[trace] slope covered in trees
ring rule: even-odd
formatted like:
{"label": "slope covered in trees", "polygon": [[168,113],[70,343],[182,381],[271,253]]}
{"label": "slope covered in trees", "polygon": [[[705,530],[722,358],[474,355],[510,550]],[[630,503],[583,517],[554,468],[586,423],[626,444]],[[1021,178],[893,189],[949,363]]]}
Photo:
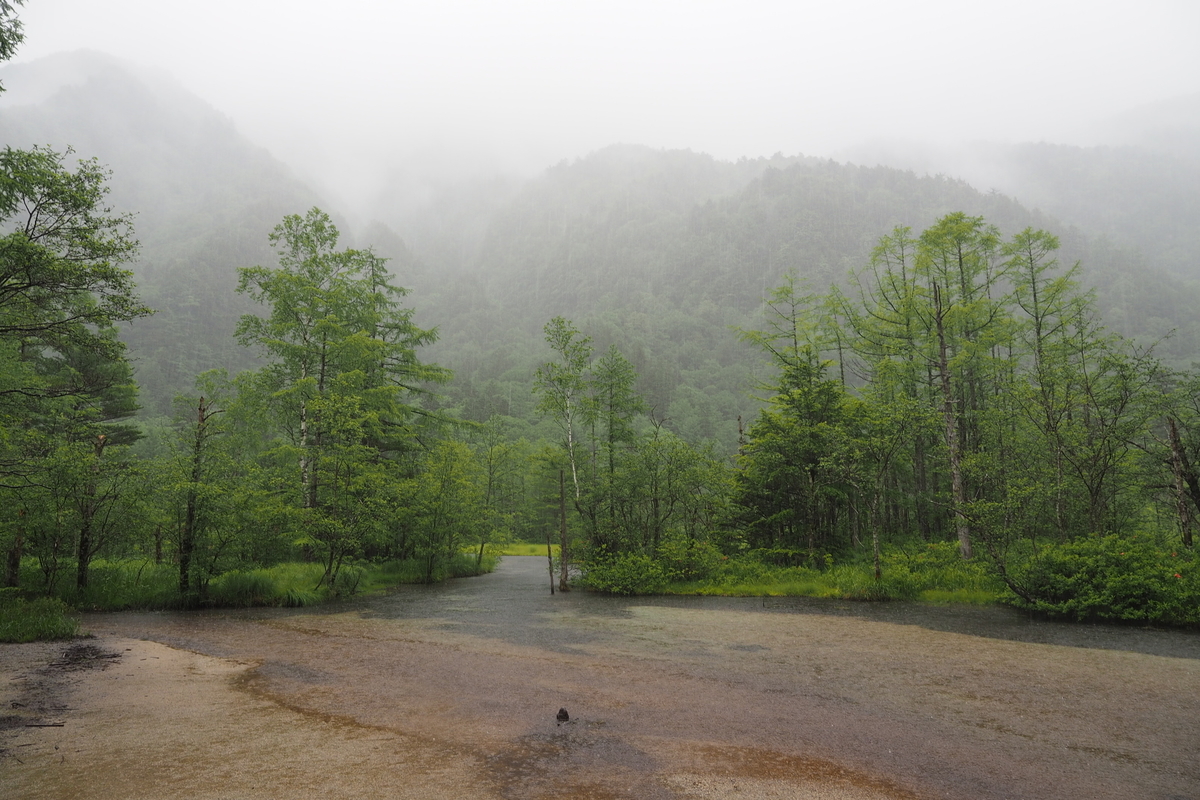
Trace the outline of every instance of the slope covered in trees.
{"label": "slope covered in trees", "polygon": [[[1090,229],[1088,216],[1062,215],[1074,228],[954,179],[800,158],[753,159],[728,164],[697,153],[618,145],[554,168],[530,182],[498,179],[450,189],[425,203],[381,197],[377,222],[351,238],[375,247],[417,299],[418,319],[441,330],[435,356],[458,373],[451,402],[476,420],[503,409],[527,417],[533,406],[521,383],[535,366],[541,324],[556,315],[567,316],[586,328],[601,348],[619,343],[639,371],[648,402],[675,430],[732,444],[754,355],[728,334],[730,326],[752,327],[763,297],[790,270],[823,289],[863,262],[880,233],[900,224],[920,228],[953,209],[984,216],[1008,233],[1031,225],[1055,230],[1063,242],[1063,259],[1084,263],[1083,284],[1098,287],[1100,312],[1113,328],[1151,342],[1176,329],[1159,353],[1186,364],[1200,341],[1190,309],[1198,294],[1187,275],[1139,243],[1166,242],[1177,253],[1197,227],[1182,225],[1179,216],[1128,213]],[[174,393],[189,389],[191,377],[208,368],[246,369],[254,360],[227,335],[249,306],[235,291],[237,267],[270,262],[265,236],[282,216],[311,207],[314,197],[268,154],[240,139],[227,120],[161,77],[145,77],[123,63],[90,52],[6,68],[7,83],[17,92],[4,100],[0,131],[13,144],[45,142],[95,157],[112,170],[112,197],[117,209],[135,210],[142,251],[134,267],[142,296],[158,313],[126,330],[146,408],[163,414]],[[1114,199],[1105,206],[1120,209],[1122,197],[1142,197],[1135,186],[1117,182],[1103,190],[1078,182],[1081,168],[1042,169],[1025,160],[1044,185],[1020,184],[1038,204],[1048,191]],[[1153,189],[1167,201],[1189,191],[1185,175],[1165,176],[1158,169]]]}
{"label": "slope covered in trees", "polygon": [[310,207],[316,198],[282,164],[238,135],[229,121],[164,76],[144,73],[108,55],[81,51],[5,68],[3,80],[10,89],[0,111],[0,140],[12,147],[49,146],[61,152],[73,149],[74,157],[93,158],[111,172],[109,201],[116,210],[133,214],[141,247],[133,268],[142,297],[157,313],[123,330],[123,338],[130,346],[144,406],[156,413],[168,411],[173,394],[187,389],[197,373],[222,366],[236,372],[255,361],[231,337],[238,318],[251,307],[236,291],[236,268],[271,260],[266,235],[282,216]]}
{"label": "slope covered in trees", "polygon": [[[330,216],[306,203],[306,191],[201,105],[105,59],[76,55],[39,103],[14,103],[0,115],[0,132],[16,145],[32,137],[100,156],[117,174],[40,149],[7,149],[6,327],[1,328],[6,507],[22,511],[0,522],[11,584],[36,565],[42,591],[53,592],[73,569],[76,600],[84,601],[96,558],[138,559],[137,572],[175,573],[166,603],[208,603],[215,585],[255,586],[242,572],[295,559],[315,563],[317,589],[353,591],[364,559],[415,561],[431,581],[468,546],[555,532],[594,588],[649,591],[672,579],[718,580],[725,561],[825,567],[873,552],[876,582],[857,596],[912,596],[914,584],[884,583],[884,550],[917,544],[986,558],[1020,603],[1077,616],[1114,613],[1188,623],[1197,589],[1189,567],[1163,583],[1172,544],[1190,548],[1200,483],[1194,376],[1169,369],[1197,353],[1191,284],[1156,265],[1157,254],[1122,248],[959,180],[796,157],[721,162],[700,154],[619,145],[553,168],[520,186],[499,181],[474,205],[436,225],[412,209],[344,239]],[[26,213],[41,184],[80,186],[83,243],[57,240]],[[128,218],[101,205],[109,185],[118,209],[140,210],[141,259],[132,264],[156,315],[148,326],[123,264],[135,255]],[[114,325],[137,321],[123,332],[154,419],[143,421],[140,447],[131,450],[134,387]],[[1130,593],[1088,600],[1109,574],[1132,576]],[[180,414],[161,415],[178,392]],[[401,238],[413,224],[416,253]],[[1062,584],[1082,569],[1082,588]],[[1138,565],[1112,561],[1138,551]]]}
{"label": "slope covered in trees", "polygon": [[530,347],[543,320],[562,314],[593,335],[600,349],[618,343],[638,370],[647,401],[672,429],[692,437],[716,437],[730,448],[736,435],[736,418],[754,408],[743,397],[757,356],[730,336],[730,328],[756,326],[764,296],[790,272],[819,290],[844,282],[848,271],[865,263],[881,232],[900,225],[921,229],[952,210],[983,216],[1007,233],[1031,226],[1059,231],[1063,261],[1084,263],[1083,284],[1097,287],[1101,314],[1119,331],[1153,342],[1176,330],[1159,353],[1184,364],[1197,349],[1197,328],[1188,309],[1197,294],[1192,284],[1150,264],[1143,256],[1029,210],[1004,195],[980,193],[961,180],[917,175],[885,167],[865,168],[812,159],[719,163],[704,155],[621,146],[555,168],[528,184],[509,204],[494,214],[472,261],[438,264],[436,252],[418,253],[433,275],[448,276],[444,283],[428,285],[426,309],[444,330],[438,359],[455,366],[459,379],[451,392],[469,417],[483,419],[493,412],[528,414],[518,386],[537,358]]}

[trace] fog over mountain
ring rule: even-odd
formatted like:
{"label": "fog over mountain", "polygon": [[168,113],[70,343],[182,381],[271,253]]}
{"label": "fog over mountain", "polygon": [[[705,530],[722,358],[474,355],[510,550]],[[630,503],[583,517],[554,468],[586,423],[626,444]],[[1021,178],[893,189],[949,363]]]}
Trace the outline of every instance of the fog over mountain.
{"label": "fog over mountain", "polygon": [[[477,155],[410,168],[394,162],[314,191],[311,171],[302,162],[284,163],[169,72],[91,50],[76,50],[0,67],[0,133],[6,145],[68,147],[111,168],[114,206],[136,213],[143,255],[133,267],[143,296],[158,313],[126,330],[146,405],[161,411],[207,367],[245,368],[253,359],[231,336],[239,315],[253,311],[245,296],[234,294],[237,267],[274,262],[265,236],[283,216],[319,204],[332,212],[353,241],[378,248],[409,290],[420,322],[443,330],[433,356],[456,370],[460,395],[496,398],[500,379],[504,397],[528,396],[519,384],[532,372],[541,325],[556,314],[570,315],[600,338],[629,348],[655,402],[681,420],[700,417],[680,409],[678,368],[692,369],[690,382],[726,396],[725,409],[708,417],[733,420],[745,380],[732,372],[746,358],[727,326],[754,324],[763,296],[791,269],[823,288],[864,264],[874,243],[897,223],[920,229],[951,210],[979,213],[1009,232],[1036,224],[1064,237],[1064,260],[1086,264],[1086,282],[1098,286],[1105,319],[1123,333],[1149,341],[1177,332],[1159,352],[1177,361],[1192,361],[1200,338],[1191,314],[1200,270],[1200,169],[1188,100],[1159,102],[1156,112],[1125,119],[1121,145],[971,142],[953,145],[877,140],[844,148],[841,159],[779,155],[726,161],[694,150],[610,144],[529,175],[489,172]],[[369,175],[379,184],[348,199],[347,187]]]}
{"label": "fog over mountain", "polygon": [[[1109,2],[735,3],[366,2],[30,0],[0,4],[0,58],[24,22],[21,59],[0,65],[0,139],[7,215],[0,327],[0,501],[6,592],[35,590],[85,608],[198,608],[250,602],[299,606],[398,581],[480,572],[496,545],[558,541],[559,585],[634,596],[676,588],[737,594],[816,593],[820,598],[1008,602],[1035,615],[1200,627],[1200,559],[1193,550],[1200,493],[1200,14],[1194,1]],[[1126,782],[1180,797],[1198,783],[1158,784],[1158,761]],[[976,796],[1012,796],[1012,782],[969,780]]]}
{"label": "fog over mountain", "polygon": [[1099,124],[1129,110],[1195,93],[1200,87],[1200,6],[1187,0],[1153,0],[1134,5],[1116,2],[934,2],[899,4],[870,0],[836,3],[618,1],[585,5],[529,0],[498,4],[464,0],[424,5],[351,0],[333,6],[313,0],[214,0],[201,7],[150,0],[33,0],[20,11],[28,35],[17,62],[79,47],[99,50],[169,73],[231,119],[240,131],[285,161],[346,211],[369,219],[380,192],[415,206],[446,184],[499,173],[531,176],[547,166],[619,142],[695,150],[723,159],[783,155],[835,156],[863,140],[1042,142],[1093,144],[1125,135]]}

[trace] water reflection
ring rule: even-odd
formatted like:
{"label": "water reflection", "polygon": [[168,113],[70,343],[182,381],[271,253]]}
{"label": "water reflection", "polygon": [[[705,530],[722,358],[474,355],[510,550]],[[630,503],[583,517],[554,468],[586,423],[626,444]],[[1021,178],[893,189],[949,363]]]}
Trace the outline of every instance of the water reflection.
{"label": "water reflection", "polygon": [[[1001,606],[945,606],[907,602],[861,603],[804,597],[736,598],[710,597],[617,597],[579,592],[549,595],[544,559],[537,557],[507,557],[493,574],[431,586],[406,586],[384,596],[351,603],[364,617],[382,619],[414,618],[437,619],[443,627],[479,636],[501,638],[511,643],[538,646],[554,650],[572,650],[576,646],[597,641],[604,635],[579,627],[546,626],[559,613],[581,618],[630,619],[636,607],[650,607],[776,614],[799,614],[855,618],[874,622],[918,626],[935,631],[1029,643],[1132,652],[1177,658],[1200,659],[1200,633],[1129,626],[1069,623],[1039,619],[1021,611]],[[329,610],[347,611],[346,604]]]}

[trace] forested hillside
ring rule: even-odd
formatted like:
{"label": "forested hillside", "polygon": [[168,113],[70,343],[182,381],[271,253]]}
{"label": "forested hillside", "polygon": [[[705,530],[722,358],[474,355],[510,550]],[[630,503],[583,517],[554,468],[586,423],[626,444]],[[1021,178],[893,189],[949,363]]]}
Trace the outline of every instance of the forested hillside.
{"label": "forested hillside", "polygon": [[[390,258],[399,283],[411,289],[418,320],[441,334],[431,354],[457,372],[449,402],[475,420],[503,410],[527,417],[532,406],[525,384],[540,356],[540,325],[557,314],[577,320],[602,347],[619,343],[639,370],[642,389],[658,416],[679,432],[733,446],[737,417],[755,407],[746,397],[756,356],[737,341],[730,326],[754,327],[765,294],[791,270],[821,291],[863,265],[877,237],[901,224],[920,228],[953,209],[984,216],[1005,231],[1044,226],[1063,238],[1063,258],[1084,263],[1084,284],[1096,286],[1104,320],[1125,334],[1152,341],[1177,331],[1158,351],[1176,363],[1188,363],[1200,342],[1190,309],[1199,297],[1189,263],[1199,183],[1179,157],[1132,150],[1088,150],[1040,145],[990,151],[1033,205],[1055,210],[1056,218],[1031,211],[1008,196],[980,192],[957,179],[797,157],[720,162],[704,154],[621,145],[557,165],[531,181],[495,177],[449,186],[425,199],[380,197],[377,219],[351,238]],[[141,254],[133,266],[142,297],[157,313],[125,330],[145,408],[161,414],[199,371],[220,366],[236,372],[255,362],[231,337],[237,319],[251,307],[235,290],[237,268],[271,261],[266,235],[282,216],[309,208],[317,199],[281,164],[239,136],[230,122],[163,76],[147,75],[106,55],[82,52],[6,68],[0,134],[14,146],[43,143],[95,157],[112,171],[112,200],[116,209],[135,211]]]}
{"label": "forested hillside", "polygon": [[[1139,188],[1139,164],[1093,151],[1016,150],[1030,185],[1063,209],[1068,222],[955,178],[793,156],[722,162],[703,154],[616,144],[526,179],[488,178],[431,195],[424,204],[384,196],[375,219],[348,236],[289,172],[193,96],[105,57],[81,53],[0,75],[6,85],[28,84],[0,110],[5,185],[0,324],[0,493],[13,513],[0,520],[10,585],[32,578],[50,595],[75,571],[72,599],[91,603],[93,561],[112,557],[116,572],[137,577],[153,562],[158,604],[204,605],[220,585],[262,600],[247,570],[303,561],[315,586],[271,601],[307,603],[314,592],[354,592],[368,562],[400,564],[422,581],[443,577],[471,546],[477,570],[489,544],[558,537],[562,589],[575,563],[593,589],[654,592],[671,581],[736,581],[772,566],[816,573],[871,558],[873,580],[829,591],[842,597],[916,597],[925,567],[939,590],[1010,591],[1009,601],[1056,613],[1195,623],[1200,584],[1175,551],[1190,547],[1200,500],[1200,419],[1191,364],[1200,352],[1197,277],[1186,265],[1195,195],[1184,166]],[[1117,573],[1132,591],[1095,599]],[[1105,199],[1126,192],[1147,204]]]}
{"label": "forested hillside", "polygon": [[83,51],[5,68],[3,81],[12,91],[3,97],[0,115],[0,141],[15,148],[46,144],[60,151],[73,148],[73,158],[94,158],[111,172],[109,199],[115,211],[135,213],[135,234],[142,247],[133,265],[141,298],[157,312],[125,329],[144,406],[153,413],[165,413],[175,393],[188,390],[197,373],[221,366],[236,372],[254,364],[251,354],[232,339],[238,317],[252,309],[252,304],[236,294],[236,268],[272,260],[266,236],[284,215],[311,207],[317,198],[285,166],[238,135],[231,122],[164,76],[144,73],[110,56]]}
{"label": "forested hillside", "polygon": [[1162,356],[1185,364],[1197,350],[1197,327],[1188,309],[1199,296],[1193,282],[1156,267],[1145,255],[1028,209],[1005,195],[979,192],[963,181],[882,167],[866,168],[813,159],[782,159],[721,163],[701,154],[619,146],[552,168],[496,212],[470,260],[438,263],[437,252],[417,253],[432,274],[449,278],[444,284],[429,283],[421,319],[442,329],[439,359],[454,366],[459,377],[451,391],[472,419],[504,411],[539,356],[534,348],[541,321],[560,314],[575,320],[603,347],[616,342],[640,370],[642,392],[671,428],[690,436],[715,437],[730,446],[738,417],[754,408],[745,396],[756,355],[739,342],[730,328],[758,326],[764,297],[791,271],[817,292],[845,283],[851,271],[864,266],[880,235],[899,225],[919,229],[954,209],[985,217],[1004,231],[1017,232],[1031,225],[1059,232],[1065,261],[1083,263],[1082,282],[1096,288],[1102,317],[1117,330],[1150,342],[1176,332],[1158,347]]}

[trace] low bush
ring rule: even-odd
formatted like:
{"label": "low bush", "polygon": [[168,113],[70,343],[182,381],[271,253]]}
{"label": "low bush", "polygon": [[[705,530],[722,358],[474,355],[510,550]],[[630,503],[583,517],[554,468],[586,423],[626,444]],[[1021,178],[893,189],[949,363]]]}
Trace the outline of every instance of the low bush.
{"label": "low bush", "polygon": [[723,559],[722,553],[711,543],[679,538],[675,538],[666,542],[659,548],[658,559],[670,581],[692,581],[701,580],[714,574],[720,569]]}
{"label": "low bush", "polygon": [[1024,556],[1007,568],[1013,585],[1002,598],[1011,605],[1044,613],[1050,616],[1086,620],[1132,621],[1172,625],[1200,625],[1200,563],[1194,553],[1171,549],[1146,538],[1109,536],[1093,537],[1041,548]]}
{"label": "low bush", "polygon": [[627,553],[613,556],[605,554],[591,559],[583,565],[581,581],[584,587],[596,591],[620,595],[643,595],[657,593],[665,587],[669,580],[667,570],[661,562],[647,555],[635,553]]}

